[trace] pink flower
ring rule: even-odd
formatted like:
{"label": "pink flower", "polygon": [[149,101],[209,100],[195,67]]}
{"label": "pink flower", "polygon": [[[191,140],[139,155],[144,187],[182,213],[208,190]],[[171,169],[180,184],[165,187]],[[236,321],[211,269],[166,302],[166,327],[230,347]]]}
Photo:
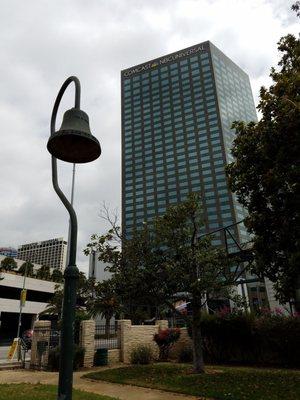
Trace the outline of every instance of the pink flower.
{"label": "pink flower", "polygon": [[274,310],[276,315],[283,315],[284,314],[282,310],[283,309],[281,309],[278,307],[277,306]]}

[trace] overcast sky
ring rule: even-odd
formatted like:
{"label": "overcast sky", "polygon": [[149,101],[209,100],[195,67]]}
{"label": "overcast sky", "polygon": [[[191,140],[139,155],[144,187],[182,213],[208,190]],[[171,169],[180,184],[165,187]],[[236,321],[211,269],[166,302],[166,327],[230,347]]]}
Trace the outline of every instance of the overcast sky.
{"label": "overcast sky", "polygon": [[[63,236],[67,238],[68,214],[52,188],[50,156],[46,149],[49,132],[49,123],[54,101],[61,84],[70,75],[78,75],[82,86],[81,107],[89,114],[91,130],[101,143],[102,155],[96,162],[77,166],[75,202],[79,225],[78,248],[78,265],[81,270],[87,271],[88,259],[81,253],[92,233],[103,233],[108,225],[98,216],[103,200],[112,208],[120,208],[121,195],[120,104],[120,70],[207,40],[212,42],[249,74],[256,104],[260,85],[269,85],[269,68],[277,63],[277,40],[287,33],[298,33],[298,21],[290,8],[293,1],[284,0],[66,0],[0,0],[0,115],[1,129],[0,152],[0,178],[1,186],[0,209],[0,246],[11,246]],[[59,176],[62,187],[69,195],[71,184],[71,164],[59,162]],[[61,111],[73,107],[73,87],[69,87],[61,106]],[[57,123],[60,127],[61,113]]]}

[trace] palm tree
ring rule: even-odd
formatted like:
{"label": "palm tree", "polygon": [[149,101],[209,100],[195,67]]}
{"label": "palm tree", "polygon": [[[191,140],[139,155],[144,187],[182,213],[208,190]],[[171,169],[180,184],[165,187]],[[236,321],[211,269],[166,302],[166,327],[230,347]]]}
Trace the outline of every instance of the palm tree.
{"label": "palm tree", "polygon": [[45,265],[42,265],[38,270],[36,274],[36,277],[40,279],[46,280],[50,280],[51,276],[50,269],[50,267]]}
{"label": "palm tree", "polygon": [[92,316],[94,317],[100,314],[105,320],[105,333],[108,335],[110,331],[110,321],[113,316],[120,311],[120,304],[116,295],[115,288],[115,281],[112,279],[110,279],[97,283],[94,288],[94,293],[93,297],[88,300],[88,307]]}
{"label": "palm tree", "polygon": [[27,277],[33,277],[35,275],[34,272],[34,267],[32,263],[28,261],[25,261],[21,266],[18,271],[20,274],[24,276],[26,274]]}
{"label": "palm tree", "polygon": [[53,315],[57,315],[59,321],[61,318],[62,308],[63,294],[63,290],[61,286],[62,285],[56,285],[55,288],[54,296],[50,299],[47,306],[45,310],[40,313],[40,315],[46,314]]}
{"label": "palm tree", "polygon": [[55,268],[52,273],[51,278],[53,282],[62,283],[63,281],[63,275],[61,271],[59,269]]}

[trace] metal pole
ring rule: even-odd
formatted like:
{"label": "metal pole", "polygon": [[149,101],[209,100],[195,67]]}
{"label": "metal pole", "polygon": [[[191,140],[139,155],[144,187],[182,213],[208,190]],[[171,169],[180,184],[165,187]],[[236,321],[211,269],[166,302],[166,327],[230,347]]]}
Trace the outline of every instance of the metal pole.
{"label": "metal pole", "polygon": [[[61,190],[58,184],[57,173],[57,159],[52,156],[52,181],[54,189],[69,213],[70,219],[70,228],[68,265],[65,270],[64,275],[64,292],[62,316],[60,359],[58,393],[58,400],[72,400],[73,367],[74,345],[74,327],[77,283],[79,276],[79,271],[76,265],[77,231],[77,217],[72,205],[68,200]],[[52,113],[50,130],[52,135],[55,131],[55,125],[58,108],[62,97],[66,89],[71,82],[75,82],[75,108],[80,109],[80,83],[77,77],[69,77],[62,86],[57,96]]]}
{"label": "metal pole", "polygon": [[27,275],[28,262],[26,262],[24,278],[23,279],[23,285],[20,297],[20,308],[18,322],[17,336],[18,340],[18,362],[20,359],[20,353],[19,349],[20,343],[20,336],[21,324],[21,320],[23,305],[22,296],[22,292],[25,288],[25,283]]}
{"label": "metal pole", "polygon": [[19,339],[20,337],[21,326],[22,316],[23,305],[22,296],[22,292],[25,288],[25,283],[27,275],[27,270],[28,264],[26,260],[25,272],[23,280],[23,285],[20,297],[20,308],[18,324],[17,338]]}
{"label": "metal pole", "polygon": [[[70,202],[73,207],[74,199],[74,195],[75,179],[75,175],[76,165],[74,162],[72,172],[72,178],[71,193],[71,197]],[[65,267],[67,267],[68,263],[69,263],[70,247],[71,226],[71,222],[69,218],[68,238],[67,248],[66,263]]]}
{"label": "metal pole", "polygon": [[[20,295],[20,307],[18,323],[17,336],[18,339],[20,337],[21,319],[22,311],[23,307],[23,303],[21,297]],[[25,283],[27,275],[27,271],[28,265],[26,261],[25,273],[23,279],[23,284],[21,294],[25,287]]]}

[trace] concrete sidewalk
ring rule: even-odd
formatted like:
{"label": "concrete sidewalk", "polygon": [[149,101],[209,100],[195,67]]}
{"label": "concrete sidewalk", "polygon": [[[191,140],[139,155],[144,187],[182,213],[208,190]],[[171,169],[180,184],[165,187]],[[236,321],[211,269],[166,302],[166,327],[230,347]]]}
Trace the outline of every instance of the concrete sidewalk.
{"label": "concrete sidewalk", "polygon": [[[93,381],[80,378],[89,371],[74,372],[74,387],[81,390],[118,398],[121,400],[202,400],[198,397],[177,394],[154,389],[142,388],[135,386],[110,383],[102,381]],[[40,383],[57,385],[58,378],[58,374],[50,372],[26,370],[16,370],[12,371],[1,371],[0,378],[0,383],[30,383],[35,384]]]}

